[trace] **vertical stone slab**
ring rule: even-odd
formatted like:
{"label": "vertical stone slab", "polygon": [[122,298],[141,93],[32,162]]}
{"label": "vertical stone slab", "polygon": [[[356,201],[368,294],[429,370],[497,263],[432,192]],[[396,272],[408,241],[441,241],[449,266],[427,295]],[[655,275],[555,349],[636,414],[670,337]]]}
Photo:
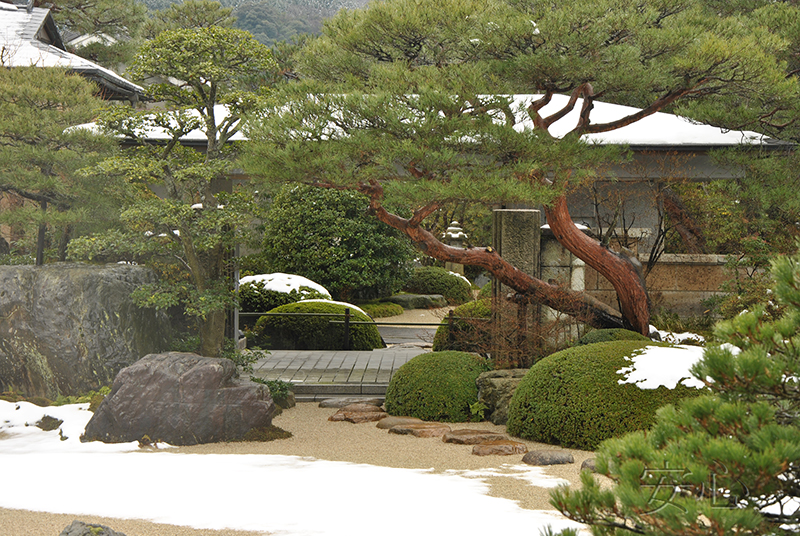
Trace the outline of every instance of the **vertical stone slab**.
{"label": "vertical stone slab", "polygon": [[[493,312],[493,355],[499,367],[523,367],[530,366],[530,345],[535,344],[533,338],[528,337],[529,331],[538,321],[539,307],[533,304],[517,304],[496,298],[506,298],[513,290],[494,281],[492,289],[495,306]],[[534,277],[540,278],[541,252],[541,214],[539,210],[525,209],[498,209],[493,211],[493,246],[502,257],[520,270]]]}
{"label": "vertical stone slab", "polygon": [[[540,274],[541,242],[541,214],[539,210],[525,209],[494,209],[493,214],[493,248],[505,259],[521,271],[538,278]],[[501,287],[495,283],[493,287],[493,297],[504,296],[511,290],[507,287]]]}

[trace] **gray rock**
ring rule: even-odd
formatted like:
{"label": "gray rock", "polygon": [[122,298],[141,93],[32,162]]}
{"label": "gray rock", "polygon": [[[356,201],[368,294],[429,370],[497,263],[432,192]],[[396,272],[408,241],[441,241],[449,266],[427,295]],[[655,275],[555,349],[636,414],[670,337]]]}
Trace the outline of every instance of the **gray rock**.
{"label": "gray rock", "polygon": [[588,458],[582,462],[580,469],[581,471],[586,470],[588,470],[594,473],[596,473],[596,459],[594,458]]}
{"label": "gray rock", "polygon": [[319,403],[319,408],[334,408],[338,409],[353,404],[360,403],[371,404],[377,406],[381,406],[385,402],[383,398],[376,397],[372,398],[354,397],[344,397],[342,398],[335,398],[323,400]]}
{"label": "gray rock", "polygon": [[482,373],[476,381],[478,389],[478,400],[487,406],[486,415],[492,423],[500,425],[506,424],[508,419],[508,406],[516,388],[529,369],[509,369],[507,370],[498,370]]}
{"label": "gray rock", "polygon": [[531,465],[540,466],[564,464],[569,464],[574,463],[574,456],[569,452],[564,450],[554,449],[549,449],[545,450],[529,451],[523,458],[522,462]]}
{"label": "gray rock", "polygon": [[277,409],[266,386],[247,380],[236,378],[236,365],[228,359],[208,358],[189,353],[169,352],[146,356],[134,364],[122,370],[114,381],[111,392],[102,402],[86,427],[82,441],[98,440],[111,443],[136,441],[144,438],[176,445],[187,445],[240,439],[251,429],[269,426]]}
{"label": "gray rock", "polygon": [[0,266],[0,391],[15,390],[29,395],[55,399],[60,395],[76,395],[110,384],[120,370],[146,354],[163,350],[168,346],[169,322],[163,313],[137,307],[130,298],[131,292],[142,284],[155,282],[156,277],[152,271],[141,266],[115,265],[52,264],[43,266]]}
{"label": "gray rock", "polygon": [[447,302],[443,296],[438,294],[429,295],[407,294],[398,294],[385,299],[388,301],[400,305],[405,309],[428,309],[445,307],[447,306]]}
{"label": "gray rock", "polygon": [[507,455],[524,454],[527,450],[527,446],[523,443],[511,440],[491,440],[473,446],[472,454],[478,456],[500,455],[509,456]]}
{"label": "gray rock", "polygon": [[98,524],[86,523],[75,520],[61,532],[59,536],[125,536],[125,533],[117,532],[106,526]]}

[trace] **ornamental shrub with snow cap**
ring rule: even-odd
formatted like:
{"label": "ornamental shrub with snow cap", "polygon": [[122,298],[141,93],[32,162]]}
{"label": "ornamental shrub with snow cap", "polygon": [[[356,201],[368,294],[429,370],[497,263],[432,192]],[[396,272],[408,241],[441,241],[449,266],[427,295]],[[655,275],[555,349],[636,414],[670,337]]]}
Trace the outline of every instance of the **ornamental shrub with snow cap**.
{"label": "ornamental shrub with snow cap", "polygon": [[458,305],[471,301],[473,297],[470,283],[466,278],[440,267],[427,266],[416,268],[404,289],[409,292],[420,294],[441,294],[451,305]]}
{"label": "ornamental shrub with snow cap", "polygon": [[[632,366],[630,357],[651,347],[677,352],[689,352],[682,348],[672,348],[669,344],[646,341],[621,340],[573,347],[550,355],[536,362],[518,386],[510,403],[507,429],[510,434],[530,440],[593,451],[604,440],[638,430],[646,430],[654,424],[656,411],[661,407],[691,396],[698,396],[703,391],[679,383],[672,388],[662,385],[654,389],[625,382]],[[669,353],[652,359],[670,362]]]}

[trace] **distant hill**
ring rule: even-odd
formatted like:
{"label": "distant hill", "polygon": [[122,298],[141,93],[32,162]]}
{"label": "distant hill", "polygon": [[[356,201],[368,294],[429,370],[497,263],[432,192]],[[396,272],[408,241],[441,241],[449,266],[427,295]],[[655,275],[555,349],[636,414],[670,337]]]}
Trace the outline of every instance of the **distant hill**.
{"label": "distant hill", "polygon": [[[290,39],[295,35],[304,33],[317,34],[321,31],[322,21],[330,17],[341,9],[355,9],[365,6],[369,0],[219,0],[223,6],[235,8],[233,13],[237,20],[237,27],[250,32],[262,43],[271,46],[276,42]],[[177,3],[181,0],[143,0],[150,10],[164,9],[173,3]]]}

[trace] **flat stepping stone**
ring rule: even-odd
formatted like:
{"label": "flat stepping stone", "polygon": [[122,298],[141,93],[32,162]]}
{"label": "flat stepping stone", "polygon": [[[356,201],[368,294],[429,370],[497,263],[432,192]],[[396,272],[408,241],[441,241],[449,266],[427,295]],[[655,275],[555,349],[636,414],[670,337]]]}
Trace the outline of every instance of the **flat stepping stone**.
{"label": "flat stepping stone", "polygon": [[422,438],[437,437],[441,437],[452,429],[449,426],[441,423],[425,422],[420,423],[404,424],[395,426],[389,429],[389,433],[404,435],[411,435]]}
{"label": "flat stepping stone", "polygon": [[461,429],[457,430],[453,430],[445,434],[442,438],[443,442],[449,443],[469,445],[473,445],[495,440],[508,440],[509,438],[504,434],[497,432],[469,429]]}
{"label": "flat stepping stone", "polygon": [[375,405],[362,403],[356,403],[343,407],[327,420],[337,422],[344,421],[354,423],[375,422],[387,417],[387,413],[383,411],[380,407]]}
{"label": "flat stepping stone", "polygon": [[393,427],[398,425],[417,424],[425,422],[418,418],[401,416],[389,416],[385,418],[378,421],[377,428],[382,429],[390,429]]}
{"label": "flat stepping stone", "polygon": [[319,408],[344,408],[344,407],[352,404],[361,403],[370,404],[376,406],[380,406],[384,403],[384,398],[370,398],[348,397],[343,397],[339,398],[334,398],[323,400],[319,403]]}
{"label": "flat stepping stone", "polygon": [[511,440],[493,440],[478,444],[473,446],[472,454],[477,456],[500,455],[506,455],[524,454],[527,450],[527,446],[523,443]]}
{"label": "flat stepping stone", "polygon": [[540,466],[564,464],[569,464],[574,463],[574,456],[569,452],[564,450],[554,449],[548,449],[544,450],[539,450],[528,452],[523,458],[522,462],[531,465]]}

